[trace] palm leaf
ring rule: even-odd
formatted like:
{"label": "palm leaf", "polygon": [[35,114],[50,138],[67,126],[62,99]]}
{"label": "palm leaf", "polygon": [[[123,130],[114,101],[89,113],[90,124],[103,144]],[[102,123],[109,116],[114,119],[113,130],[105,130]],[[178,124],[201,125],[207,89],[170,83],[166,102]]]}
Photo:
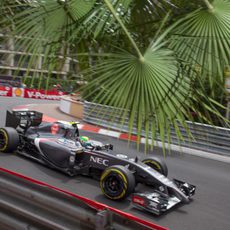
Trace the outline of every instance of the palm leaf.
{"label": "palm leaf", "polygon": [[[36,56],[43,52],[45,46],[45,55],[47,62],[44,63],[44,67],[55,61],[57,62],[56,56],[62,49],[62,55],[67,56],[63,51],[72,44],[79,43],[84,37],[84,39],[93,34],[95,38],[100,34],[105,32],[109,34],[118,28],[115,19],[102,1],[96,4],[96,0],[91,1],[77,0],[64,1],[58,0],[59,1],[47,0],[48,1],[39,0],[37,1],[30,1],[23,4],[15,2],[13,5],[9,4],[7,5],[13,9],[17,8],[18,10],[17,14],[10,18],[10,22],[7,18],[1,21],[1,25],[5,25],[13,22],[14,29],[13,34],[16,36],[23,36],[23,39],[19,39],[15,40],[17,49],[22,50]],[[113,5],[120,17],[125,17],[129,7],[131,0],[119,0],[113,1]],[[21,58],[19,65],[23,65],[26,61],[26,55],[25,58]],[[36,59],[31,58],[28,66],[34,65],[33,60],[37,60]],[[50,58],[46,58],[48,54]]]}
{"label": "palm leaf", "polygon": [[[179,63],[174,55],[173,51],[164,48],[165,42],[161,41],[156,41],[157,46],[153,45],[147,49],[143,56],[143,61],[134,55],[125,51],[110,55],[93,70],[88,73],[89,77],[95,76],[82,90],[86,98],[91,98],[94,94],[94,102],[101,103],[124,109],[125,111],[129,110],[129,127],[131,132],[135,129],[138,133],[139,140],[142,133],[142,128],[144,128],[146,137],[150,136],[153,140],[156,135],[159,131],[162,140],[166,142],[165,137],[170,141],[170,135],[169,128],[172,123],[178,127],[179,123],[185,125],[184,121],[192,103],[191,97],[193,92],[192,85],[192,80],[180,73]],[[121,114],[122,120],[128,113]],[[99,111],[99,116],[101,115]]]}
{"label": "palm leaf", "polygon": [[209,86],[213,96],[217,97],[219,93],[218,89],[222,86],[223,87],[225,81],[224,76],[224,66],[230,64],[230,52],[229,54],[230,46],[230,2],[227,0],[214,0],[212,4],[213,9],[207,9],[203,8],[190,14],[179,22],[172,33],[170,45],[169,47],[174,50],[181,59],[193,66],[197,73],[199,73],[204,83]]}
{"label": "palm leaf", "polygon": [[[30,54],[29,63],[28,60],[28,55],[21,55],[19,62],[19,66],[27,66],[27,74],[29,74],[31,69],[37,64],[37,60],[39,56],[44,54],[42,69],[48,69],[50,74],[55,69],[59,69],[64,64],[67,48],[70,45],[66,42],[72,32],[71,30],[75,27],[74,23],[79,20],[89,12],[93,7],[96,1],[72,0],[66,2],[49,0],[45,1],[39,0],[37,1],[28,1],[12,2],[7,5],[7,1],[5,1],[5,9],[6,7],[17,13],[9,18],[5,18],[1,21],[1,25],[13,28],[12,33],[15,38],[15,46],[18,51],[22,51]],[[60,61],[59,54],[63,56],[62,63]],[[43,78],[42,73],[39,79]],[[56,68],[58,64],[60,67]]]}
{"label": "palm leaf", "polygon": [[[74,33],[72,35],[71,39],[76,40],[77,37],[79,42],[82,38],[86,39],[89,35],[93,35],[94,39],[98,37],[99,35],[102,36],[109,35],[113,34],[113,36],[120,31],[117,23],[116,20],[103,1],[98,1],[92,11],[83,18],[79,23],[79,27],[75,29]],[[132,2],[132,0],[114,0],[116,1],[111,1],[111,3],[118,16],[122,18],[127,23],[129,22],[129,18],[128,11]]]}

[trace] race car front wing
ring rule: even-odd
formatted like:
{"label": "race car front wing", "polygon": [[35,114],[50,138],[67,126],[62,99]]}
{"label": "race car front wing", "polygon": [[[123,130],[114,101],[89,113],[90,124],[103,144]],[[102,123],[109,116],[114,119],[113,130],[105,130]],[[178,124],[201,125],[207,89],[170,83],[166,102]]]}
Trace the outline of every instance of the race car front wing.
{"label": "race car front wing", "polygon": [[[154,190],[153,192],[139,193],[133,193],[132,196],[132,202],[133,206],[139,209],[144,210],[145,210],[154,214],[159,215],[166,211],[170,209],[177,204],[182,202],[182,200],[177,197],[177,196],[165,194],[158,190]],[[173,181],[182,192],[189,198],[193,196],[195,194],[196,186],[189,184],[185,182],[174,179]]]}

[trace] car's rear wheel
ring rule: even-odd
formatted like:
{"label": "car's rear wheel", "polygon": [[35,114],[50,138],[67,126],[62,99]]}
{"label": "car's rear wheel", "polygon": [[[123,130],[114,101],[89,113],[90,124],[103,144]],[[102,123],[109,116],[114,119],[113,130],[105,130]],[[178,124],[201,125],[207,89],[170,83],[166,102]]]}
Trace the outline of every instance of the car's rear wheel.
{"label": "car's rear wheel", "polygon": [[15,151],[19,144],[19,136],[17,132],[14,128],[10,127],[3,127],[5,128],[0,128],[0,152],[10,152]]}
{"label": "car's rear wheel", "polygon": [[160,158],[154,157],[151,157],[144,159],[142,162],[147,165],[149,166],[160,173],[167,177],[168,173],[168,169],[166,164],[165,161],[161,160]]}
{"label": "car's rear wheel", "polygon": [[127,168],[123,166],[117,165],[109,167],[102,173],[100,181],[100,186],[103,194],[110,199],[115,200],[120,200],[125,198],[131,194],[134,191],[135,187],[135,178],[132,172]]}

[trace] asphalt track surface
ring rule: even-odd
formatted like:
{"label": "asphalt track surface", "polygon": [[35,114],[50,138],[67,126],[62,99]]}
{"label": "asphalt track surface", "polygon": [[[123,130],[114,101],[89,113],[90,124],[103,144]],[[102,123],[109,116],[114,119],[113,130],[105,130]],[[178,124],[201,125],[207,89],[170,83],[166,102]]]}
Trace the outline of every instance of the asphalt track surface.
{"label": "asphalt track surface", "polygon": [[[14,154],[8,154],[0,153],[0,166],[50,184],[57,187],[64,189],[111,206],[118,209],[131,213],[139,217],[169,228],[173,230],[225,230],[230,229],[230,164],[193,156],[181,154],[173,151],[171,154],[166,156],[166,160],[169,170],[169,177],[184,180],[197,186],[197,191],[191,203],[187,205],[180,205],[159,217],[132,208],[129,200],[119,202],[115,202],[107,199],[100,193],[99,182],[87,177],[77,177],[71,178],[59,172],[50,169],[44,166],[32,161]],[[137,151],[133,143],[128,148],[127,141],[122,141],[115,138],[84,132],[81,134],[88,135],[93,139],[107,143],[112,143],[115,147],[115,151],[119,153],[124,153],[133,156],[137,156],[144,158],[143,150]],[[4,126],[6,109],[9,109],[17,105],[24,104],[54,103],[56,102],[48,101],[14,98],[8,98],[0,97],[0,126]],[[149,153],[162,157],[162,151],[159,149]]]}

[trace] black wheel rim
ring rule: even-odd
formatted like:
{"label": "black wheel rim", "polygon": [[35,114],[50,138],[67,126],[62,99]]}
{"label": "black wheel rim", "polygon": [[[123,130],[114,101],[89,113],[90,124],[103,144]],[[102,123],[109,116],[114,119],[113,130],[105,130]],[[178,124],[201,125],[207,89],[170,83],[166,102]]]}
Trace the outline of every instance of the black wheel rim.
{"label": "black wheel rim", "polygon": [[1,130],[0,133],[0,150],[4,149],[6,145],[6,139],[5,135]]}
{"label": "black wheel rim", "polygon": [[110,174],[105,178],[104,185],[104,189],[105,193],[109,195],[111,197],[115,198],[121,195],[125,188],[124,185],[124,183],[121,177],[118,175],[114,173],[111,174]]}

